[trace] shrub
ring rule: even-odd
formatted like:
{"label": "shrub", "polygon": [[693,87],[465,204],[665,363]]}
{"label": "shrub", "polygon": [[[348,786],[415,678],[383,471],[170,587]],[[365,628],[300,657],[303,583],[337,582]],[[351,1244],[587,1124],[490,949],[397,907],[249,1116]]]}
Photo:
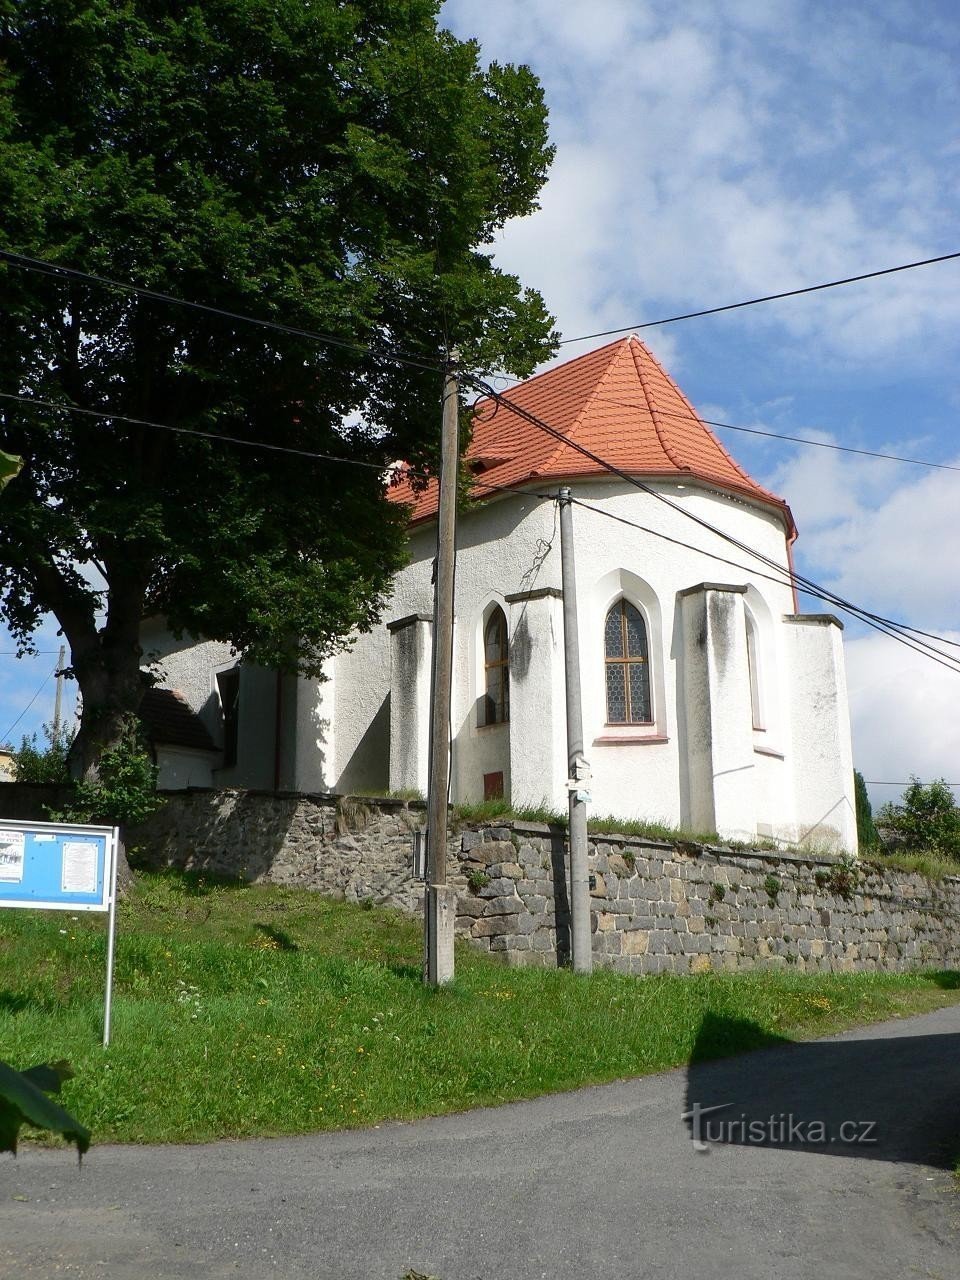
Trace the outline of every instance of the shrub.
{"label": "shrub", "polygon": [[44,724],[42,731],[47,744],[40,745],[37,733],[22,739],[20,748],[11,753],[17,782],[49,784],[64,784],[69,782],[69,768],[68,759],[73,736],[65,725],[57,727],[52,724]]}
{"label": "shrub", "polygon": [[115,825],[135,824],[142,821],[162,803],[156,793],[157,767],[144,745],[139,724],[133,716],[124,725],[121,736],[115,745],[105,750],[101,755],[96,782],[80,781],[75,784],[73,797],[64,810],[50,814],[52,820]]}
{"label": "shrub", "polygon": [[881,809],[878,820],[886,835],[909,851],[924,851],[954,858],[960,857],[960,813],[950,788],[942,778],[925,785],[913,776],[899,804],[887,804]]}

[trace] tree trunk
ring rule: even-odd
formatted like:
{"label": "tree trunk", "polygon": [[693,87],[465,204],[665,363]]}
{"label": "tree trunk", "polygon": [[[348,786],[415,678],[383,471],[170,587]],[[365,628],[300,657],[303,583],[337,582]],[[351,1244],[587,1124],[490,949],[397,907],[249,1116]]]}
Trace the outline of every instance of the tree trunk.
{"label": "tree trunk", "polygon": [[97,781],[99,761],[104,751],[116,746],[131,718],[136,717],[147,685],[140,670],[142,652],[139,641],[142,589],[124,590],[111,587],[107,622],[98,632],[71,637],[71,660],[81,699],[80,725],[72,754],[71,770],[78,779],[90,782]]}

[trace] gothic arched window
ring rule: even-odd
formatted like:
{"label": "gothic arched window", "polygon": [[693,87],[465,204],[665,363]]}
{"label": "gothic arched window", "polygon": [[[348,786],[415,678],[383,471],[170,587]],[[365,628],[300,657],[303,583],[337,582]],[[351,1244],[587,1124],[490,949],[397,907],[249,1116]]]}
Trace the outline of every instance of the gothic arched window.
{"label": "gothic arched window", "polygon": [[758,637],[756,624],[750,613],[746,612],[745,616],[746,626],[746,639],[747,659],[753,730],[764,730],[764,721],[761,694],[758,651]]}
{"label": "gothic arched window", "polygon": [[606,616],[604,638],[607,724],[648,724],[653,723],[647,630],[643,617],[637,608],[622,597],[611,608]]}
{"label": "gothic arched window", "polygon": [[483,725],[489,725],[509,722],[509,658],[507,624],[503,610],[498,606],[492,610],[484,628],[484,672]]}

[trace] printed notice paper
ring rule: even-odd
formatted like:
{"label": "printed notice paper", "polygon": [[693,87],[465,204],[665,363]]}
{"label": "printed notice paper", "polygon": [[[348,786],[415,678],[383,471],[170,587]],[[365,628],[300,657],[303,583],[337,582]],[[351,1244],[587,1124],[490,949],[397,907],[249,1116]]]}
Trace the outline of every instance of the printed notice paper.
{"label": "printed notice paper", "polygon": [[63,846],[62,875],[61,890],[65,893],[97,893],[97,843],[85,841],[64,841]]}
{"label": "printed notice paper", "polygon": [[0,829],[0,882],[17,883],[22,882],[24,871],[25,832]]}

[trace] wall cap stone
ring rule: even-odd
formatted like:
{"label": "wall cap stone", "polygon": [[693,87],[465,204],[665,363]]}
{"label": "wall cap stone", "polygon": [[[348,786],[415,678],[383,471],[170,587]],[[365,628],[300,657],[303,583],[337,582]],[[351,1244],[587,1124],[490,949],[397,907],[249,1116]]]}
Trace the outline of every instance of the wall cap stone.
{"label": "wall cap stone", "polygon": [[507,594],[503,597],[506,603],[518,603],[546,598],[552,598],[563,599],[563,593],[561,589],[554,587],[545,587],[521,592]]}
{"label": "wall cap stone", "polygon": [[835,626],[842,630],[844,629],[844,623],[835,615],[823,613],[824,614],[782,614],[782,620],[787,623],[806,625]]}
{"label": "wall cap stone", "polygon": [[747,593],[747,587],[743,585],[711,582],[704,582],[682,589],[677,593],[680,598],[709,591],[724,592],[743,594]]}
{"label": "wall cap stone", "polygon": [[388,631],[395,632],[408,626],[418,622],[433,622],[432,615],[425,613],[412,613],[389,622],[386,624]]}

